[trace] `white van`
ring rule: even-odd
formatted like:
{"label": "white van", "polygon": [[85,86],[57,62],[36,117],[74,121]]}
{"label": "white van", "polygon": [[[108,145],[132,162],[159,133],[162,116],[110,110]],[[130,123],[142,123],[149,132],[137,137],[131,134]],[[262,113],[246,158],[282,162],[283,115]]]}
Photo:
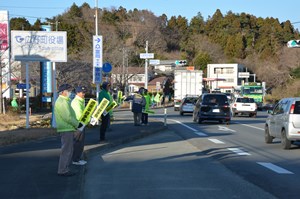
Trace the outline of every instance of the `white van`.
{"label": "white van", "polygon": [[295,98],[285,98],[280,100],[275,106],[273,110],[268,111],[269,115],[266,121],[265,126],[265,143],[272,143],[274,138],[281,138],[281,144],[283,149],[290,149],[291,145],[296,141],[300,141],[300,96]]}

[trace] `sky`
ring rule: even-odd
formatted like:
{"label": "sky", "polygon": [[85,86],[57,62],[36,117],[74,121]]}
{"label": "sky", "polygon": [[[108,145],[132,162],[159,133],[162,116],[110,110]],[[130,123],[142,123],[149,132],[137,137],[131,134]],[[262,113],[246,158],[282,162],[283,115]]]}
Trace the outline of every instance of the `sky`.
{"label": "sky", "polygon": [[300,4],[300,0],[221,0],[0,0],[0,10],[9,10],[9,18],[16,17],[25,17],[32,25],[39,17],[43,23],[46,18],[51,18],[66,11],[71,7],[73,3],[80,6],[85,2],[89,4],[92,8],[96,6],[96,2],[99,8],[109,8],[113,7],[118,8],[121,6],[127,9],[127,11],[132,10],[136,8],[140,10],[145,9],[151,11],[157,16],[164,14],[166,14],[169,20],[173,16],[179,16],[186,17],[189,21],[200,12],[206,21],[209,15],[210,17],[215,13],[216,9],[220,9],[224,16],[229,11],[236,13],[240,13],[244,12],[255,16],[264,18],[269,17],[278,18],[279,22],[283,22],[289,20],[293,23],[294,27],[300,30],[300,11],[299,13]]}

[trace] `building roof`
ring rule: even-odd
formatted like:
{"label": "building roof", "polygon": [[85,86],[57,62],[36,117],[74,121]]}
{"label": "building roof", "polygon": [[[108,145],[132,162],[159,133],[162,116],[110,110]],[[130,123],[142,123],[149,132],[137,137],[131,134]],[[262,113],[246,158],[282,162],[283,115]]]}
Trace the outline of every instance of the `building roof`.
{"label": "building roof", "polygon": [[153,79],[149,82],[148,81],[148,85],[156,85],[156,82],[160,82],[162,85],[163,81],[168,77],[163,76],[162,77],[158,77]]}

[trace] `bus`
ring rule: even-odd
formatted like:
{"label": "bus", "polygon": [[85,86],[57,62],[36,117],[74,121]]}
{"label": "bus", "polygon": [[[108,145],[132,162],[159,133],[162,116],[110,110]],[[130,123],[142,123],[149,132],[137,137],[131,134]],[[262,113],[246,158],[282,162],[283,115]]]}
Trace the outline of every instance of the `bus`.
{"label": "bus", "polygon": [[246,83],[242,86],[241,87],[241,94],[244,98],[245,97],[253,98],[256,103],[257,103],[258,109],[262,109],[263,104],[264,90],[264,89],[261,83],[252,82],[250,83]]}

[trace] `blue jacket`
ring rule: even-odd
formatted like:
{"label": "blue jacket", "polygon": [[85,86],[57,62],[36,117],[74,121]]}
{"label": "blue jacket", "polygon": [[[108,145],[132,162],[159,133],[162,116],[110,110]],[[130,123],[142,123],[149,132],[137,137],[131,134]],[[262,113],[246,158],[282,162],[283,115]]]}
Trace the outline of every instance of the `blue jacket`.
{"label": "blue jacket", "polygon": [[145,97],[143,95],[136,93],[135,93],[132,98],[132,112],[137,113],[142,113],[142,109],[145,107],[146,103]]}

